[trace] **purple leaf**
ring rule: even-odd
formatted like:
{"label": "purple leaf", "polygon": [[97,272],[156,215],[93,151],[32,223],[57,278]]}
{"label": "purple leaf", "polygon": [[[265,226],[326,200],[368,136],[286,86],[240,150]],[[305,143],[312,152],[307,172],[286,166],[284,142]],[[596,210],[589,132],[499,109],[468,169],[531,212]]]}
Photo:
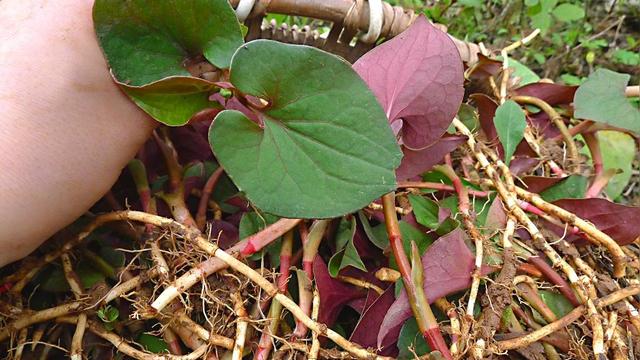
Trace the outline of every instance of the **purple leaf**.
{"label": "purple leaf", "polygon": [[554,202],[554,204],[594,224],[600,230],[608,235],[620,245],[626,245],[635,241],[640,235],[640,228],[635,222],[640,216],[640,208],[627,206],[611,202],[604,199],[593,198],[589,199],[564,199]]}
{"label": "purple leaf", "polygon": [[546,102],[550,105],[571,104],[573,101],[575,93],[578,87],[576,86],[570,86],[558,84],[538,82],[526,85],[514,90],[515,94],[521,96],[530,96],[538,98]]}
{"label": "purple leaf", "polygon": [[390,123],[393,127],[397,121],[402,121],[401,135],[403,144],[412,149],[423,149],[435,143],[444,133],[459,109],[464,94],[463,83],[463,66],[458,50],[448,35],[434,27],[424,16],[420,16],[405,32],[368,52],[354,64],[354,68],[369,86],[385,110]]}
{"label": "purple leaf", "polygon": [[434,144],[422,150],[412,150],[404,146],[402,148],[404,156],[400,165],[396,172],[397,180],[405,180],[417,175],[421,174],[440,162],[445,155],[457,148],[459,144],[463,143],[467,138],[463,136],[444,136]]}
{"label": "purple leaf", "polygon": [[530,176],[526,176],[522,178],[522,182],[526,185],[526,189],[530,192],[539,193],[549,188],[564,179],[563,177],[552,177]]}
{"label": "purple leaf", "polygon": [[470,80],[485,80],[492,76],[499,74],[502,69],[502,62],[495,60],[489,58],[481,54],[478,54],[478,61],[468,72],[468,76]]}
{"label": "purple leaf", "polygon": [[529,171],[539,164],[540,160],[538,159],[525,156],[521,157],[516,157],[510,162],[509,168],[513,175],[518,176]]}
{"label": "purple leaf", "polygon": [[226,221],[220,220],[214,220],[210,222],[211,228],[210,234],[214,238],[218,238],[218,245],[223,249],[227,249],[237,243],[239,239],[239,235],[238,228],[234,225]]}
{"label": "purple leaf", "polygon": [[507,216],[505,211],[502,202],[498,196],[493,201],[488,211],[487,217],[484,226],[487,230],[494,231],[504,229],[506,225],[507,220]]}
{"label": "purple leaf", "polygon": [[540,111],[537,113],[528,115],[527,118],[529,124],[536,129],[538,133],[542,134],[544,138],[552,138],[560,135],[560,133],[556,126],[551,121],[550,117],[544,111]]}
{"label": "purple leaf", "polygon": [[[430,303],[441,297],[466,289],[471,285],[471,277],[474,267],[474,256],[464,242],[462,230],[458,228],[437,240],[430,246],[422,257],[422,261],[424,269],[424,291]],[[403,323],[413,314],[406,293],[403,289],[400,295],[389,309],[380,327],[377,339],[377,346],[388,346],[396,341]]]}
{"label": "purple leaf", "polygon": [[196,161],[203,161],[212,159],[213,157],[206,133],[202,134],[193,125],[188,125],[174,128],[169,133],[172,141],[176,149],[181,164],[185,164]]}
{"label": "purple leaf", "polygon": [[353,300],[364,296],[364,292],[354,286],[346,284],[338,280],[331,277],[325,264],[321,257],[317,254],[313,264],[313,271],[320,298],[319,322],[330,326],[334,323],[343,307],[348,303]]}
{"label": "purple leaf", "polygon": [[483,94],[474,94],[470,97],[475,103],[477,107],[479,116],[479,120],[481,128],[489,142],[493,142],[497,140],[497,132],[494,125],[493,121],[498,104],[492,99],[488,96]]}
{"label": "purple leaf", "polygon": [[[384,293],[365,305],[365,309],[362,314],[356,326],[351,335],[350,340],[366,348],[370,347],[374,349],[377,345],[377,332],[371,329],[379,329],[386,314],[394,301],[394,286],[390,286]],[[380,354],[383,355],[388,355],[387,350],[392,350],[392,345],[387,348],[382,348]],[[371,291],[369,292],[375,294],[375,292]]]}

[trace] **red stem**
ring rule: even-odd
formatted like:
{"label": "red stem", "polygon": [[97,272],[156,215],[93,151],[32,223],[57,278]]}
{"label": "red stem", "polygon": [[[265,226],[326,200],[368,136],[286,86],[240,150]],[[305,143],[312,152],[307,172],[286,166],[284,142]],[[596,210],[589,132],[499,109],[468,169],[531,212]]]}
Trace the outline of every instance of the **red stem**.
{"label": "red stem", "polygon": [[[432,349],[440,351],[445,359],[452,360],[452,357],[448,350],[448,346],[445,341],[438,326],[430,328],[423,332],[423,337]],[[445,353],[440,349],[446,349]]]}
{"label": "red stem", "polygon": [[206,217],[209,200],[214,188],[223,173],[223,169],[220,165],[213,173],[209,178],[203,188],[196,215],[196,224],[200,230],[204,230],[206,222]]}
{"label": "red stem", "polygon": [[558,177],[565,177],[566,175],[566,174],[556,163],[552,162],[550,162],[549,165],[551,172]]}
{"label": "red stem", "polygon": [[280,274],[278,280],[278,288],[281,293],[286,293],[287,289],[288,279],[289,281],[291,262],[292,252],[293,234],[293,230],[286,232],[283,241],[280,256]]}
{"label": "red stem", "polygon": [[[413,281],[412,274],[412,268],[403,246],[403,242],[395,209],[395,194],[394,192],[383,195],[382,202],[386,228],[392,250],[399,270],[402,276],[405,289],[406,289],[413,312],[418,322],[421,331],[425,340],[433,350],[440,351],[444,358],[448,360],[452,360],[452,357],[442,335],[437,322],[434,318],[423,290],[421,280],[419,286]],[[416,272],[422,275],[422,266],[417,249],[414,243],[414,259],[420,267]]]}
{"label": "red stem", "polygon": [[271,225],[270,225],[263,230],[247,238],[245,247],[242,249],[241,253],[244,257],[252,255],[266,246],[279,237],[283,235],[297,225],[302,219],[294,219],[282,218]]}
{"label": "red stem", "polygon": [[531,213],[538,216],[542,216],[546,215],[546,213],[540,209],[533,205],[527,202],[522,200],[518,200],[518,204],[521,209]]}
{"label": "red stem", "polygon": [[385,223],[390,244],[393,253],[404,282],[407,284],[411,284],[411,266],[408,257],[405,252],[403,245],[401,233],[395,210],[395,194],[389,193],[382,197],[383,210],[385,218]]}
{"label": "red stem", "polygon": [[[576,125],[569,128],[568,131],[571,136],[574,137],[578,134],[582,133],[592,125],[595,123],[592,121],[585,120]],[[556,137],[549,139],[555,142],[560,143],[564,141],[564,139],[562,135],[557,135]]]}
{"label": "red stem", "polygon": [[582,134],[582,135],[590,151],[593,165],[595,178],[599,177],[603,171],[603,161],[602,154],[600,148],[598,139],[595,133],[591,132],[586,132]]}
{"label": "red stem", "polygon": [[579,300],[578,300],[570,286],[563,277],[558,274],[542,257],[542,253],[538,256],[532,256],[528,258],[528,262],[535,266],[550,282],[557,286],[559,291],[575,306],[580,306],[581,304]]}

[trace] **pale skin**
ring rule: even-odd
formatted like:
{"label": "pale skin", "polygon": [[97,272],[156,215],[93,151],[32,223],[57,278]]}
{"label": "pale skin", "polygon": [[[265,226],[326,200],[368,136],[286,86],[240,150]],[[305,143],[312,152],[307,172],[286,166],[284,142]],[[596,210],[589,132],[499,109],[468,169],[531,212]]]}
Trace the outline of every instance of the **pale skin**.
{"label": "pale skin", "polygon": [[95,37],[91,17],[92,0],[0,0],[0,267],[27,255],[53,234],[83,214],[110,189],[122,170],[150,135],[155,123],[127,99],[113,82]]}

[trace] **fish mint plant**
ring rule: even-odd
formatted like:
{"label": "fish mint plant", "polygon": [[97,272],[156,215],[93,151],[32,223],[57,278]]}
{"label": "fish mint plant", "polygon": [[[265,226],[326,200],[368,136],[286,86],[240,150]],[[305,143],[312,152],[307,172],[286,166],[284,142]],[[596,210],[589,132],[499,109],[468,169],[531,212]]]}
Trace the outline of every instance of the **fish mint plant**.
{"label": "fish mint plant", "polygon": [[[97,35],[115,80],[132,100],[157,121],[170,126],[180,126],[201,115],[217,112],[208,131],[208,141],[220,166],[252,205],[266,213],[284,217],[267,228],[273,233],[268,239],[251,237],[236,245],[242,256],[251,256],[297,224],[300,218],[330,218],[353,213],[381,196],[389,241],[420,330],[428,344],[447,358],[451,358],[424,292],[421,256],[426,244],[404,243],[394,208],[396,177],[403,179],[422,172],[437,162],[462,141],[442,138],[462,102],[462,61],[452,40],[420,16],[405,33],[373,50],[352,66],[341,58],[312,47],[259,40],[243,43],[239,25],[227,0],[200,0],[155,2],[140,0],[125,2],[98,0],[93,8]],[[352,230],[342,241],[339,254],[331,264],[333,277],[344,267],[353,266],[366,270],[353,244],[356,221],[352,219]],[[313,260],[323,233],[319,233],[304,246],[305,272],[299,272],[300,281],[313,279]],[[176,187],[172,193],[161,195],[185,225],[192,226],[197,222],[174,209],[186,207],[182,199],[182,188]],[[176,296],[178,287],[164,292],[151,306],[159,311]],[[307,313],[311,304],[309,296],[300,292],[301,309]],[[166,136],[160,142],[163,153],[168,154],[172,146]],[[293,336],[305,335],[306,325],[299,322]],[[194,283],[197,278],[184,279],[180,287]],[[267,337],[259,351],[268,354]],[[398,171],[404,152],[409,161]],[[179,165],[173,160],[166,166],[176,169]],[[223,88],[226,99],[216,95]],[[426,162],[420,159],[430,153]]]}
{"label": "fish mint plant", "polygon": [[[339,216],[358,210],[383,194],[396,189],[395,172],[402,155],[387,122],[385,114],[372,93],[347,62],[326,52],[308,46],[290,45],[268,40],[257,40],[243,44],[240,26],[227,0],[151,1],[96,1],[94,8],[95,29],[115,80],[132,100],[156,120],[171,126],[185,125],[197,112],[221,106],[209,99],[222,87],[232,91],[235,98],[254,116],[255,122],[238,110],[223,110],[215,118],[208,133],[211,148],[227,174],[252,203],[263,211],[284,217],[299,218],[323,218]],[[217,82],[194,76],[189,65],[198,62],[215,74]]]}
{"label": "fish mint plant", "polygon": [[[438,358],[453,359],[506,357],[547,358],[583,357],[624,359],[638,356],[640,273],[638,216],[636,158],[640,112],[637,108],[638,89],[627,75],[596,68],[579,88],[523,75],[523,63],[513,73],[512,50],[535,41],[538,30],[501,50],[491,49],[464,67],[458,50],[470,52],[422,17],[405,12],[406,31],[389,33],[352,65],[320,49],[262,40],[246,42],[230,3],[244,9],[246,2],[215,0],[96,0],[94,10],[95,30],[115,81],[136,104],[164,126],[159,126],[102,202],[27,259],[0,270],[0,352],[16,358],[59,358],[65,350],[74,359],[110,356],[116,351],[136,360],[211,357],[260,360],[281,357],[391,359]],[[260,3],[269,12],[291,3],[291,13],[310,8],[334,9],[336,2],[274,0]],[[303,32],[278,27],[277,38],[292,41]],[[385,17],[383,29],[395,30],[399,13],[395,11],[391,27]],[[250,37],[259,21],[248,20]],[[55,342],[59,347],[24,345]],[[283,17],[270,13],[266,20]]]}

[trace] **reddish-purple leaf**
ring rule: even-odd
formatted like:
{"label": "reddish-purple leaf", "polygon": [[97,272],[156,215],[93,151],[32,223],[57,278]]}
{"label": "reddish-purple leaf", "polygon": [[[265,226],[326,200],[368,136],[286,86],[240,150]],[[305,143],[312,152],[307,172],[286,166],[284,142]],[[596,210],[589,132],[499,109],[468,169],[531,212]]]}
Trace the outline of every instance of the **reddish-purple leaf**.
{"label": "reddish-purple leaf", "polygon": [[540,160],[538,159],[525,156],[521,157],[516,157],[510,162],[509,168],[513,175],[518,176],[529,171],[539,164]]}
{"label": "reddish-purple leaf", "polygon": [[470,96],[475,103],[477,107],[479,116],[479,120],[481,128],[489,142],[493,142],[497,140],[497,132],[494,125],[493,121],[498,104],[492,99],[488,96],[483,94],[474,94]]}
{"label": "reddish-purple leaf", "polygon": [[[366,348],[377,348],[377,332],[371,329],[379,329],[386,314],[394,301],[394,286],[390,286],[384,293],[376,298],[372,301],[368,301],[362,314],[356,326],[351,335],[350,340]],[[393,351],[393,346],[389,346],[381,349],[378,354],[385,355],[389,355],[387,351]],[[371,290],[369,294],[376,293]]]}
{"label": "reddish-purple leaf", "polygon": [[354,68],[369,86],[385,110],[391,125],[402,120],[401,136],[403,144],[412,149],[423,149],[435,143],[444,133],[458,111],[464,94],[463,83],[463,65],[457,48],[447,34],[437,29],[424,17],[420,15],[408,29],[398,36],[376,47],[362,57],[354,64]]}
{"label": "reddish-purple leaf", "polygon": [[212,154],[206,133],[203,134],[199,132],[197,128],[191,125],[184,126],[173,128],[171,132],[169,132],[171,139],[175,147],[181,164],[186,164],[195,161],[202,161],[214,159]]}
{"label": "reddish-purple leaf", "polygon": [[[471,275],[474,268],[474,257],[464,241],[462,230],[458,228],[437,240],[430,246],[422,257],[422,261],[424,269],[424,288],[426,296],[430,303],[441,297],[466,289],[471,285]],[[377,341],[378,346],[388,346],[396,341],[403,323],[413,314],[406,293],[403,289],[400,295],[389,309],[383,321],[378,334]]]}
{"label": "reddish-purple leaf", "polygon": [[498,196],[493,201],[488,211],[487,217],[484,226],[487,229],[491,231],[500,230],[505,228],[507,220],[507,216],[505,211],[502,202]]}
{"label": "reddish-purple leaf", "polygon": [[485,80],[492,76],[498,75],[502,69],[502,62],[495,60],[489,58],[481,54],[478,54],[478,61],[468,72],[468,78],[471,80]]}
{"label": "reddish-purple leaf", "polygon": [[319,255],[314,259],[313,268],[314,277],[319,293],[320,299],[319,322],[330,326],[334,323],[343,307],[348,303],[353,300],[364,296],[364,292],[354,286],[345,284],[343,282],[331,277],[328,271],[327,266]]}
{"label": "reddish-purple leaf", "polygon": [[551,83],[545,83],[539,82],[526,85],[514,90],[514,94],[522,96],[530,96],[538,98],[548,103],[553,106],[563,104],[571,104],[573,101],[575,93],[578,87]]}
{"label": "reddish-purple leaf", "polygon": [[440,162],[446,155],[455,149],[467,139],[463,136],[444,136],[434,144],[422,150],[412,150],[403,145],[402,149],[404,156],[400,165],[396,171],[397,180],[405,180],[421,174]]}
{"label": "reddish-purple leaf", "polygon": [[530,192],[539,193],[549,188],[565,178],[559,177],[552,177],[530,176],[526,176],[521,179],[526,186],[526,189]]}
{"label": "reddish-purple leaf", "polygon": [[640,234],[640,228],[636,222],[640,215],[640,208],[627,206],[611,202],[605,199],[595,198],[589,199],[564,199],[554,202],[554,204],[563,208],[592,223],[600,230],[608,235],[620,245],[626,245],[636,240]]}
{"label": "reddish-purple leaf", "polygon": [[226,221],[220,220],[214,220],[210,222],[211,229],[210,233],[213,238],[218,238],[218,245],[223,249],[227,249],[237,243],[239,239],[239,235],[238,228],[234,225]]}
{"label": "reddish-purple leaf", "polygon": [[527,114],[527,120],[530,125],[536,129],[537,133],[541,133],[544,138],[552,138],[560,135],[560,133],[556,126],[551,122],[550,118],[547,113],[541,111],[534,114]]}

